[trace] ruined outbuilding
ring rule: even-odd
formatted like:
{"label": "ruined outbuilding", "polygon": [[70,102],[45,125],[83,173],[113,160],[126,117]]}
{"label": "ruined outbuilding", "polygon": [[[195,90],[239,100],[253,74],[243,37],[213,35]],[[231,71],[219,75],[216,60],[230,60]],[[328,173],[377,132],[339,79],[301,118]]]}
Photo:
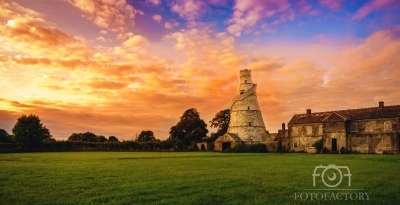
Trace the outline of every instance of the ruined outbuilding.
{"label": "ruined outbuilding", "polygon": [[[388,106],[384,106],[384,102],[379,102],[379,106],[367,108],[331,111],[312,113],[309,108],[305,114],[295,114],[288,124],[288,131],[286,135],[282,134],[274,140],[277,146],[282,150],[299,151],[307,151],[313,144],[319,140],[323,139],[323,152],[330,153],[344,153],[348,152],[373,153],[399,153],[400,147],[400,136],[399,132],[400,112],[400,105]],[[286,134],[284,126],[282,131]]]}
{"label": "ruined outbuilding", "polygon": [[252,82],[251,74],[251,70],[246,69],[240,71],[240,81],[239,92],[233,99],[230,105],[230,121],[227,133],[220,137],[214,142],[215,150],[221,151],[235,146],[239,144],[251,144],[255,142],[264,142],[271,138],[269,132],[266,130],[256,93],[257,85]]}

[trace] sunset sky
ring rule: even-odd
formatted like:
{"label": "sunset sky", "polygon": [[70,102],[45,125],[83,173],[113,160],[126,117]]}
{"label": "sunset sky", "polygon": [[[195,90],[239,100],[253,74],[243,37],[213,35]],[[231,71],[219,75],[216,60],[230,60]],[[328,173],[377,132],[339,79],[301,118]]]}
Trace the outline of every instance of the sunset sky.
{"label": "sunset sky", "polygon": [[239,87],[239,70],[251,68],[253,80],[258,86],[258,98],[267,130],[274,133],[295,114],[304,113],[309,107],[314,112],[379,106],[378,101],[384,101],[386,105],[400,105],[400,0],[298,0],[294,1],[276,0],[201,0],[0,0],[0,127],[10,133],[18,117],[24,114],[37,114],[56,139],[66,139],[73,133],[89,131],[104,136],[116,135],[120,140],[130,140],[143,130],[152,130],[158,139],[168,139],[170,127],[177,123],[185,110],[196,107],[202,118],[207,124],[218,111],[228,108]]}

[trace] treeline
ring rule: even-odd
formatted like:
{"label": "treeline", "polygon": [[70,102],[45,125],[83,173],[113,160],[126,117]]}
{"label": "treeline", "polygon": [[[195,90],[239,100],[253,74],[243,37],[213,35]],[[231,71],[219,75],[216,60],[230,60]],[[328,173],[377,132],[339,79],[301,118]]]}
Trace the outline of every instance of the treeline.
{"label": "treeline", "polygon": [[69,151],[182,151],[185,149],[182,147],[174,146],[174,145],[166,141],[134,142],[136,141],[110,142],[96,142],[74,141],[56,141],[54,142],[32,143],[0,143],[0,152],[46,152]]}
{"label": "treeline", "polygon": [[54,139],[49,130],[41,122],[40,118],[34,114],[26,115],[22,115],[17,121],[12,130],[12,134],[8,134],[5,130],[0,129],[0,152],[16,152],[51,151],[172,151],[197,150],[197,142],[201,141],[211,143],[217,138],[226,132],[229,124],[229,109],[222,110],[216,114],[214,118],[210,121],[212,127],[217,128],[217,133],[212,133],[208,136],[207,124],[200,118],[200,114],[194,107],[185,111],[177,124],[171,127],[168,139],[164,140],[157,139],[151,130],[144,130],[133,140],[120,142],[116,136],[109,136],[108,138],[102,135],[97,135],[91,132],[79,133],[73,133],[69,136],[67,141],[58,141]]}

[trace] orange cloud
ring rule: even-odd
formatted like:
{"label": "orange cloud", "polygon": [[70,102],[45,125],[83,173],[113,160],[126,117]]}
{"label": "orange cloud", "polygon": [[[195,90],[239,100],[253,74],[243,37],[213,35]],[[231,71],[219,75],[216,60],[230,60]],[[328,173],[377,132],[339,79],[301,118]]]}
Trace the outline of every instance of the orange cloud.
{"label": "orange cloud", "polygon": [[117,82],[105,80],[93,79],[87,85],[93,88],[94,89],[110,89],[114,90],[118,89],[122,89],[128,86],[126,85],[128,84],[124,83]]}
{"label": "orange cloud", "polygon": [[136,9],[125,1],[117,0],[68,0],[71,4],[79,9],[85,13],[85,17],[93,21],[96,25],[100,27],[116,33],[123,33],[127,31],[126,26],[128,24],[133,24],[133,21],[136,15],[143,15],[142,11]]}

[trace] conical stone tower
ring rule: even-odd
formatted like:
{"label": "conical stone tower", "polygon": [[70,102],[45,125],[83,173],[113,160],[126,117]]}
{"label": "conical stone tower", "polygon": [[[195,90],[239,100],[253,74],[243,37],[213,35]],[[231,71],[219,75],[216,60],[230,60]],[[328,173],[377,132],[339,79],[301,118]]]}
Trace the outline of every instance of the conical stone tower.
{"label": "conical stone tower", "polygon": [[263,120],[262,115],[258,101],[256,91],[257,85],[252,83],[251,74],[251,70],[246,69],[240,71],[240,81],[239,92],[233,99],[230,105],[230,121],[227,133],[235,134],[237,136],[245,142],[249,143],[254,142],[258,142],[262,141],[267,138],[269,134],[265,127]]}

